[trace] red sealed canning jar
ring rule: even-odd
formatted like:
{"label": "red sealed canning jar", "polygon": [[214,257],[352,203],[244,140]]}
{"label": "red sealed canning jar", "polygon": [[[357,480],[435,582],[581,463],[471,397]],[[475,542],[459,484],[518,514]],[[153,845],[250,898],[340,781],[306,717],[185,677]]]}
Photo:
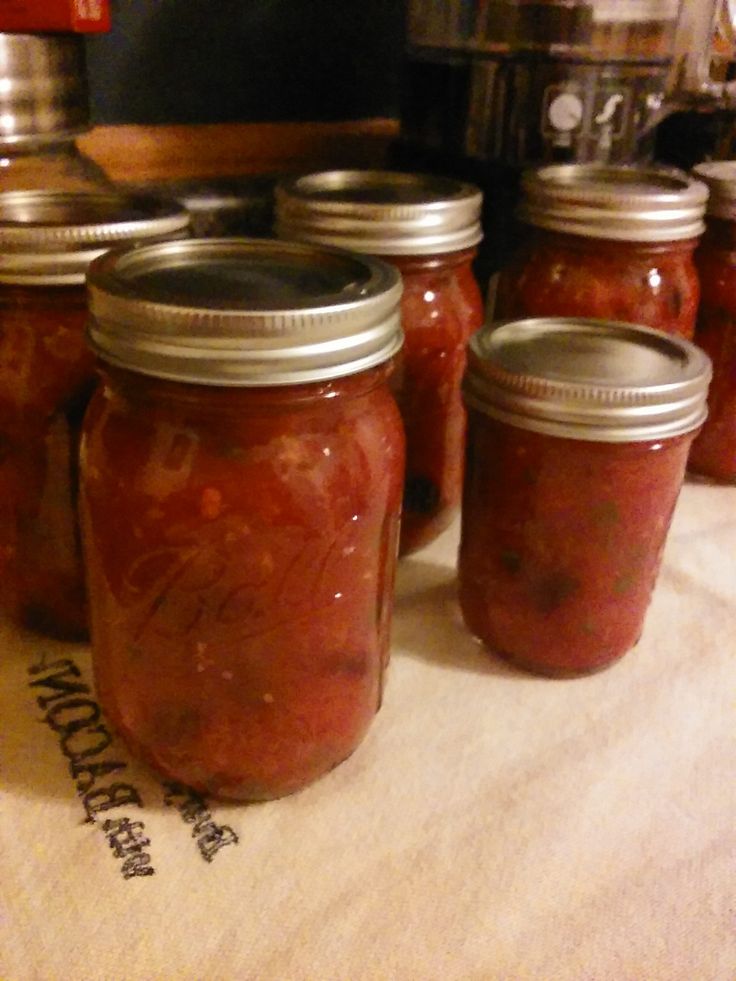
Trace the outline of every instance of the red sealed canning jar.
{"label": "red sealed canning jar", "polygon": [[334,250],[265,240],[211,239],[112,253],[93,264],[89,277],[91,344],[101,359],[103,380],[86,415],[82,444],[81,509],[91,613],[93,664],[101,703],[132,750],[168,777],[205,793],[245,800],[274,798],[296,791],[346,759],[362,739],[380,703],[388,646],[404,466],[404,433],[388,380],[392,359],[400,346],[400,277],[389,265]]}
{"label": "red sealed canning jar", "polygon": [[695,254],[701,287],[701,297],[694,341],[707,352],[713,363],[713,376],[708,395],[708,418],[690,450],[689,470],[723,482],[736,482],[736,161],[715,161],[702,164],[695,168],[695,174],[708,185],[710,191],[705,233]]}
{"label": "red sealed canning jar", "polygon": [[708,188],[701,183],[673,169],[577,164],[548,166],[524,174],[519,218],[530,228],[521,247],[500,272],[496,290],[494,314],[496,319],[557,316],[602,318],[641,324],[689,339],[693,337],[699,297],[698,279],[692,255],[702,230]]}
{"label": "red sealed canning jar", "polygon": [[690,444],[704,418],[710,361],[702,351],[687,341],[634,325],[570,318],[536,318],[484,328],[471,340],[464,392],[468,411],[468,450],[459,557],[460,604],[466,624],[493,652],[529,671],[558,676],[575,675],[594,671],[621,657],[639,638],[657,575],[668,528],[681,485]]}
{"label": "red sealed canning jar", "polygon": [[77,448],[81,418],[94,383],[94,360],[83,339],[86,316],[85,275],[90,261],[112,244],[184,235],[189,217],[182,207],[155,199],[112,193],[84,193],[29,191],[0,193],[0,489],[3,505],[0,515],[0,605],[17,622],[61,637],[78,638],[86,635],[85,598],[76,514]]}
{"label": "red sealed canning jar", "polygon": [[472,265],[481,236],[480,217],[482,194],[476,187],[445,178],[388,171],[333,171],[302,176],[282,183],[276,190],[277,233],[282,237],[315,242],[381,257],[399,269],[404,287],[401,310],[405,339],[395,386],[407,438],[407,461],[400,544],[401,554],[412,552],[436,538],[451,522],[460,507],[465,421],[460,388],[469,336],[483,323],[483,303]]}

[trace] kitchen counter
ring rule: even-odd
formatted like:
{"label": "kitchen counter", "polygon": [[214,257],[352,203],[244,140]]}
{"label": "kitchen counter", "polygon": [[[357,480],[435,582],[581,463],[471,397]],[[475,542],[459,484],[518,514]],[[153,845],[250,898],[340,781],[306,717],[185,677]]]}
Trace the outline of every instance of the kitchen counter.
{"label": "kitchen counter", "polygon": [[[252,979],[259,981],[440,981],[582,981],[730,981],[736,974],[736,877],[733,872],[736,805],[736,489],[688,481],[679,501],[643,637],[635,649],[609,670],[577,680],[550,680],[522,673],[489,656],[463,628],[455,600],[456,526],[434,544],[400,563],[390,668],[384,704],[365,741],[350,759],[310,788],[280,801],[246,806],[199,799],[165,783],[131,759],[118,740],[104,746],[105,723],[94,696],[88,646],[61,644],[3,626],[0,634],[0,976],[7,981],[118,981]],[[73,720],[87,719],[84,738]]]}

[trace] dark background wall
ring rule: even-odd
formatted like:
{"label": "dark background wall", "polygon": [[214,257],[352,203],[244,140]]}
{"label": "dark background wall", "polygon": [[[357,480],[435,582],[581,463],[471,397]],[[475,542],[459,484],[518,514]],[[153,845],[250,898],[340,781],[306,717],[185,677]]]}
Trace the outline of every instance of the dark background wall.
{"label": "dark background wall", "polygon": [[113,30],[108,34],[88,37],[87,50],[94,123],[186,123],[357,119],[375,116],[392,116],[398,112],[399,70],[403,45],[403,5],[400,0],[112,0]]}

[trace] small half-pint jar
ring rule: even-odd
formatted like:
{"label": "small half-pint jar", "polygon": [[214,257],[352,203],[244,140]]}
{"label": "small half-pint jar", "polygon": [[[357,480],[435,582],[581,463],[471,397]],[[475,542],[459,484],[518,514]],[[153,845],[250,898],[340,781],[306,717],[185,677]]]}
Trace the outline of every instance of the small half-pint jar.
{"label": "small half-pint jar", "polygon": [[582,319],[538,318],[487,326],[472,337],[463,392],[470,417],[459,558],[459,596],[465,624],[494,653],[524,669],[553,676],[572,676],[598,670],[621,657],[636,644],[642,631],[673,511],[680,491],[691,441],[705,420],[710,359],[690,342],[635,325]]}
{"label": "small half-pint jar", "polygon": [[90,605],[93,663],[99,696],[107,715],[133,751],[169,778],[208,794],[247,800],[279,797],[298,790],[346,759],[361,741],[379,706],[387,657],[404,469],[404,433],[388,380],[401,340],[399,275],[383,263],[324,248],[264,240],[206,239],[111,253],[94,263],[89,273],[90,341],[100,360],[101,382],[85,417],[81,458],[81,513]]}
{"label": "small half-pint jar", "polygon": [[189,216],[179,204],[145,196],[115,193],[18,191],[0,193],[0,498],[0,607],[16,622],[65,639],[81,639],[87,635],[86,606],[76,510],[78,437],[83,413],[95,382],[94,358],[85,341],[86,304],[85,275],[90,262],[110,246],[180,237],[187,234]]}

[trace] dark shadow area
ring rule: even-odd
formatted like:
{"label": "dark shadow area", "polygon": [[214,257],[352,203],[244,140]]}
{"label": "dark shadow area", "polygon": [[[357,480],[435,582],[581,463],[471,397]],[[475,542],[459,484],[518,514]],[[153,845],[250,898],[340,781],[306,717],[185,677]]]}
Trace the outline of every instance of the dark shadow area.
{"label": "dark shadow area", "polygon": [[392,647],[394,651],[447,668],[472,672],[482,675],[503,675],[529,679],[533,676],[512,666],[489,651],[468,630],[464,624],[457,599],[456,569],[412,558],[405,558],[400,561],[398,569]]}
{"label": "dark shadow area", "polygon": [[96,124],[131,123],[145,124],[356,119],[397,114],[399,65],[403,48],[403,5],[392,0],[342,0],[221,0],[216,5],[206,0],[112,0],[112,30],[107,34],[88,37],[87,46],[93,120]]}

